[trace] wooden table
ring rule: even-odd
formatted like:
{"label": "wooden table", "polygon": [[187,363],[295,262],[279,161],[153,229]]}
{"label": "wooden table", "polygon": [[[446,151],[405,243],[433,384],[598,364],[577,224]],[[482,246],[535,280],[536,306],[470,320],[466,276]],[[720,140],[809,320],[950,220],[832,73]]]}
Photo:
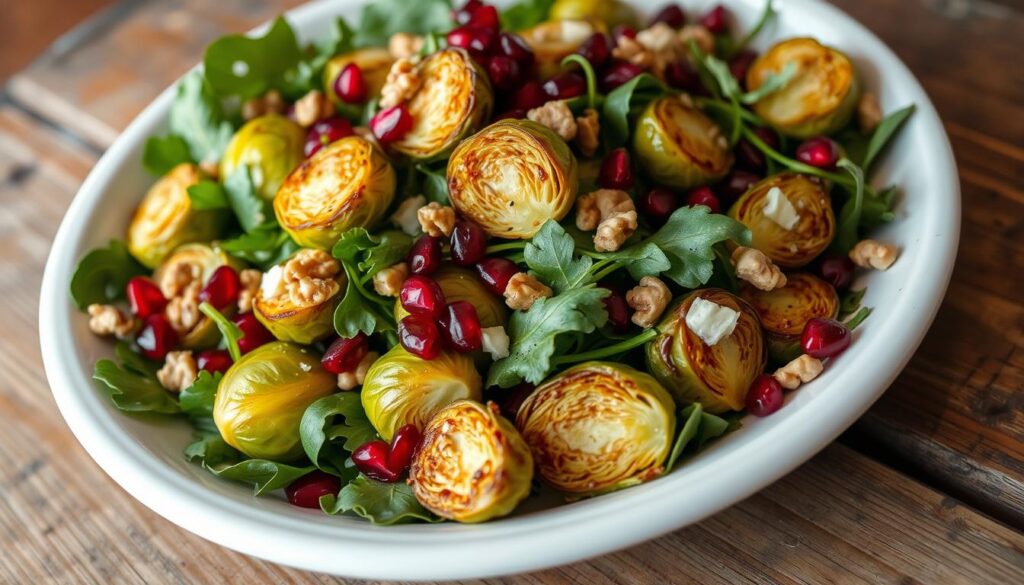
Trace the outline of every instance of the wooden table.
{"label": "wooden table", "polygon": [[[957,155],[964,197],[964,219],[959,261],[946,300],[924,344],[891,389],[846,435],[794,473],[749,499],[701,523],[626,551],[562,568],[489,583],[724,583],[759,582],[1024,583],[1024,291],[1024,69],[1019,66],[1024,30],[1024,4],[1020,1],[840,0],[836,3],[877,32],[910,65],[938,106]],[[315,583],[344,581],[264,563],[205,542],[151,513],[117,487],[84,453],[61,420],[48,391],[38,350],[36,309],[41,271],[54,231],[74,192],[99,155],[138,110],[198,58],[206,42],[227,31],[242,31],[292,5],[296,0],[169,0],[119,5],[78,30],[10,80],[0,101],[0,383],[0,583],[83,582],[116,583],[286,582]]]}

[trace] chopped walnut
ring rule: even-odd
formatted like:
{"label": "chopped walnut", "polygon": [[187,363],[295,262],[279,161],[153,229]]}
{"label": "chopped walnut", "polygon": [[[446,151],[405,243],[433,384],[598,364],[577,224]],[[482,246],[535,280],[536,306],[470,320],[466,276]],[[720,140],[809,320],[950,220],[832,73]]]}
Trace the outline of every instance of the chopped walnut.
{"label": "chopped walnut", "polygon": [[165,309],[165,315],[173,329],[180,334],[184,334],[190,331],[198,324],[202,317],[199,307],[200,303],[199,296],[202,286],[201,280],[194,280],[185,289],[178,294],[170,298]]}
{"label": "chopped walnut", "polygon": [[339,389],[346,391],[354,390],[357,387],[362,385],[369,369],[372,365],[379,357],[379,353],[371,351],[367,353],[352,372],[344,372],[338,375],[337,385]]}
{"label": "chopped walnut", "polygon": [[646,48],[635,39],[630,38],[625,35],[620,35],[615,46],[612,50],[612,56],[618,59],[625,60],[639,67],[646,69],[652,66],[654,59],[654,53]]}
{"label": "chopped walnut", "polygon": [[388,48],[390,54],[396,59],[406,59],[417,55],[423,46],[424,41],[423,37],[403,32],[394,33],[389,39]]}
{"label": "chopped walnut", "polygon": [[199,264],[187,261],[177,261],[163,269],[158,285],[164,297],[170,299],[179,295],[194,282],[200,279],[202,274],[202,269]]}
{"label": "chopped walnut", "polygon": [[896,261],[898,254],[898,249],[895,245],[884,243],[870,239],[866,239],[857,243],[849,253],[849,257],[857,266],[885,271]]}
{"label": "chopped walnut", "polygon": [[591,108],[585,109],[584,116],[575,118],[578,130],[574,141],[584,156],[590,157],[594,154],[599,146],[599,138],[600,126],[599,117],[597,111]]}
{"label": "chopped walnut", "polygon": [[871,92],[863,92],[859,99],[857,107],[857,117],[859,129],[864,132],[869,132],[875,129],[883,118],[880,104],[877,96]]}
{"label": "chopped walnut", "polygon": [[515,310],[528,310],[538,299],[550,297],[553,291],[534,277],[524,272],[518,272],[511,277],[505,289],[504,296],[509,307]]}
{"label": "chopped walnut", "polygon": [[243,102],[241,110],[242,115],[245,120],[250,120],[257,117],[272,113],[277,114],[281,114],[285,112],[287,106],[280,92],[276,90],[270,90],[264,95],[248,99]]}
{"label": "chopped walnut", "polygon": [[541,106],[527,111],[527,118],[552,130],[567,142],[575,138],[578,130],[577,123],[565,100],[557,100],[548,102]]}
{"label": "chopped walnut", "polygon": [[657,77],[662,77],[666,66],[672,63],[686,58],[687,51],[686,42],[687,38],[665,23],[659,22],[644,30],[637,33],[636,41],[646,49],[652,57],[650,66]]}
{"label": "chopped walnut", "polygon": [[172,351],[167,353],[163,367],[157,371],[157,379],[164,388],[173,392],[180,392],[193,384],[198,374],[197,365],[191,351]]}
{"label": "chopped walnut", "polygon": [[735,249],[732,256],[737,278],[748,282],[760,290],[769,291],[786,286],[787,279],[785,275],[763,252],[756,249],[740,246]]}
{"label": "chopped walnut", "polygon": [[322,92],[318,90],[311,90],[295,103],[294,112],[295,121],[302,127],[309,127],[319,120],[331,117],[335,112],[335,107],[327,96]]}
{"label": "chopped walnut", "polygon": [[320,304],[328,300],[340,291],[340,286],[334,278],[340,273],[341,269],[340,263],[324,251],[317,249],[303,249],[285,263],[282,272],[282,278],[291,303],[300,306],[308,306]]}
{"label": "chopped walnut", "polygon": [[408,264],[401,262],[390,267],[382,269],[373,276],[373,283],[374,289],[379,295],[387,297],[398,297],[403,283],[408,276],[409,271]]}
{"label": "chopped walnut", "polygon": [[804,353],[773,373],[773,378],[784,388],[791,390],[798,388],[802,383],[806,383],[814,379],[822,372],[823,368],[822,362],[818,359]]}
{"label": "chopped walnut", "polygon": [[615,251],[634,233],[637,227],[637,215],[633,201],[625,191],[610,189],[601,189],[582,196],[577,201],[577,209],[576,224],[579,229],[586,231],[597,230],[594,236],[595,249],[600,252]]}
{"label": "chopped walnut", "polygon": [[423,232],[433,237],[450,236],[454,228],[456,219],[455,210],[451,207],[442,205],[436,202],[432,202],[417,209],[417,218]]}
{"label": "chopped walnut", "polygon": [[641,327],[647,328],[653,326],[661,316],[671,299],[671,292],[662,280],[652,276],[645,276],[640,281],[638,286],[628,291],[626,296],[627,304],[635,311],[631,318],[632,322]]}
{"label": "chopped walnut", "polygon": [[396,106],[410,98],[420,86],[422,81],[419,75],[415,70],[415,61],[409,57],[396,60],[392,65],[381,91],[379,103],[381,109]]}
{"label": "chopped walnut", "polygon": [[699,49],[706,54],[713,54],[715,42],[713,34],[704,26],[697,24],[692,24],[685,26],[677,32],[677,38],[685,50],[690,40],[693,40]]}
{"label": "chopped walnut", "polygon": [[251,269],[244,269],[239,274],[241,288],[239,292],[238,305],[239,314],[249,313],[252,309],[252,303],[255,299],[262,283],[262,274],[259,270]]}
{"label": "chopped walnut", "polygon": [[113,306],[109,305],[91,304],[86,308],[90,318],[88,325],[91,331],[96,335],[105,336],[113,335],[120,339],[124,339],[128,337],[135,331],[139,324],[136,320]]}

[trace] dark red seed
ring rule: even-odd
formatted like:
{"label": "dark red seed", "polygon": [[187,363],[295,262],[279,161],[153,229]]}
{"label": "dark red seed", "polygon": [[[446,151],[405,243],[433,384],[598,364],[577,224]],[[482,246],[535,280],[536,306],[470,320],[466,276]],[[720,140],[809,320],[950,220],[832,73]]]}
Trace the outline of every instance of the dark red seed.
{"label": "dark red seed", "polygon": [[[737,144],[736,151],[736,158],[738,166],[753,172],[763,172],[766,167],[766,158],[764,153],[747,140],[743,139]],[[762,142],[773,149],[778,149],[778,135],[772,130],[765,127],[755,127],[754,132]]]}
{"label": "dark red seed", "polygon": [[166,356],[179,342],[179,336],[163,313],[157,313],[149,316],[145,321],[142,329],[136,339],[136,343],[139,347],[141,354],[148,358],[162,362]]}
{"label": "dark red seed", "polygon": [[334,83],[334,90],[338,98],[346,103],[357,104],[364,102],[367,96],[367,85],[361,70],[357,64],[353,63],[349,63],[343,67]]}
{"label": "dark red seed", "polygon": [[700,79],[696,70],[690,62],[686,59],[682,59],[668,64],[665,69],[664,74],[665,80],[668,85],[674,88],[679,89],[693,93],[698,91],[701,87]]}
{"label": "dark red seed", "polygon": [[599,84],[602,91],[606,94],[644,72],[642,68],[627,61],[617,60],[613,60],[612,62],[601,76]]}
{"label": "dark red seed", "polygon": [[501,411],[508,419],[515,420],[519,410],[527,398],[532,394],[536,387],[535,385],[527,382],[523,382],[509,389],[499,391],[500,395],[495,398],[498,403]]}
{"label": "dark red seed", "polygon": [[629,153],[627,149],[620,147],[609,152],[602,161],[599,172],[598,182],[602,188],[612,189],[629,190],[635,181]]}
{"label": "dark red seed", "polygon": [[535,58],[534,53],[521,37],[513,33],[505,32],[501,32],[498,38],[498,45],[500,53],[505,56],[509,57],[516,61],[524,71],[534,63]]}
{"label": "dark red seed", "polygon": [[449,46],[462,48],[477,57],[485,55],[490,50],[495,38],[495,31],[490,29],[472,26],[463,26],[452,30],[448,33],[446,38]]}
{"label": "dark red seed", "polygon": [[476,265],[476,270],[481,280],[490,291],[499,296],[503,295],[511,277],[520,271],[518,266],[514,263],[504,258],[495,257],[481,259]]}
{"label": "dark red seed", "polygon": [[341,487],[339,478],[321,471],[316,470],[294,481],[285,488],[285,493],[288,500],[292,505],[304,508],[319,509],[319,499],[325,495],[337,495]]}
{"label": "dark red seed", "polygon": [[149,278],[142,276],[136,276],[129,280],[126,287],[126,294],[132,314],[143,320],[154,314],[162,313],[168,302],[157,285]]}
{"label": "dark red seed", "polygon": [[796,159],[804,163],[819,168],[829,170],[835,169],[837,163],[841,155],[841,151],[840,147],[836,142],[829,138],[824,136],[820,136],[811,138],[799,145],[796,151]]}
{"label": "dark red seed", "polygon": [[375,480],[387,483],[392,483],[398,480],[400,473],[395,472],[390,469],[387,462],[390,451],[390,447],[388,443],[382,440],[374,440],[359,446],[352,454],[352,460],[357,469],[366,476]]}
{"label": "dark red seed", "polygon": [[354,371],[365,356],[369,352],[368,340],[365,334],[360,332],[353,338],[339,338],[332,342],[323,355],[321,362],[323,368],[328,372],[334,374],[340,374]]}
{"label": "dark red seed", "polygon": [[439,320],[446,344],[450,347],[462,353],[469,353],[479,350],[482,344],[482,334],[480,321],[474,306],[467,301],[456,301],[448,305],[446,310]]}
{"label": "dark red seed", "polygon": [[222,310],[237,303],[241,287],[238,273],[231,266],[223,265],[216,269],[198,296],[200,302],[207,302],[218,310]]}
{"label": "dark red seed", "polygon": [[501,90],[508,90],[518,86],[521,80],[520,77],[521,71],[518,63],[512,58],[502,55],[497,55],[490,58],[487,64],[487,70],[489,79],[494,87]]}
{"label": "dark red seed", "polygon": [[312,125],[307,133],[304,149],[305,157],[310,157],[326,145],[346,137],[353,135],[353,129],[351,123],[346,119],[339,117],[330,118],[319,120]]}
{"label": "dark red seed", "polygon": [[678,29],[683,27],[686,23],[686,18],[684,13],[678,4],[667,4],[650,20],[649,27],[659,22],[663,22],[673,28]]}
{"label": "dark red seed", "polygon": [[530,80],[523,84],[512,97],[511,105],[513,109],[524,110],[529,110],[543,105],[548,99],[547,95],[539,82],[534,80]]}
{"label": "dark red seed", "polygon": [[464,25],[469,23],[472,16],[475,11],[484,5],[481,0],[468,0],[462,7],[452,11],[451,17],[454,22],[460,25]]}
{"label": "dark red seed", "polygon": [[662,225],[680,205],[679,199],[674,192],[665,188],[658,187],[649,190],[638,199],[638,206],[640,210],[650,221],[656,225]]}
{"label": "dark red seed", "polygon": [[254,313],[250,312],[235,317],[233,321],[240,329],[244,335],[238,340],[238,345],[240,350],[243,355],[261,346],[274,340],[274,336],[259,322]]}
{"label": "dark red seed", "polygon": [[408,424],[399,428],[395,433],[392,439],[388,456],[386,462],[388,469],[399,475],[409,468],[414,454],[422,438],[421,434],[415,425]]}
{"label": "dark red seed", "polygon": [[757,53],[748,49],[744,49],[729,61],[729,70],[733,77],[738,80],[741,86],[745,88],[747,72],[754,61],[757,57]]}
{"label": "dark red seed", "polygon": [[460,220],[456,224],[452,233],[450,244],[451,254],[453,262],[461,266],[467,266],[475,263],[485,256],[487,244],[487,234],[478,224],[464,220]]}
{"label": "dark red seed", "polygon": [[691,189],[687,194],[686,205],[691,206],[695,206],[700,205],[708,207],[712,213],[721,213],[721,205],[719,200],[710,187],[706,186],[701,186]]}
{"label": "dark red seed", "polygon": [[200,352],[197,356],[197,365],[200,370],[204,370],[211,373],[223,373],[227,371],[233,363],[230,353],[226,350],[218,349],[211,349]]}
{"label": "dark red seed", "polygon": [[414,120],[411,115],[403,105],[398,105],[383,110],[375,115],[370,122],[370,128],[374,135],[381,144],[387,144],[401,139],[412,129]]}
{"label": "dark red seed", "polygon": [[600,286],[610,291],[610,294],[603,299],[604,306],[608,315],[608,323],[615,334],[622,334],[628,331],[630,323],[630,311],[625,297],[617,287],[602,285]]}
{"label": "dark red seed", "polygon": [[635,39],[637,33],[635,29],[627,25],[616,25],[612,30],[612,39],[617,45],[619,38],[624,36],[630,39]]}
{"label": "dark red seed", "polygon": [[402,307],[410,313],[423,315],[436,320],[444,313],[446,306],[445,296],[441,288],[435,280],[427,276],[414,274],[408,277],[402,284],[399,297]]}
{"label": "dark red seed", "polygon": [[412,246],[407,256],[407,262],[413,274],[431,274],[437,270],[440,266],[442,258],[442,244],[440,238],[427,235],[422,235]]}
{"label": "dark red seed", "polygon": [[595,70],[602,68],[609,61],[611,54],[611,48],[610,41],[607,35],[600,32],[593,34],[585,40],[576,52],[587,60]]}
{"label": "dark red seed", "polygon": [[572,71],[568,71],[559,74],[543,83],[542,87],[543,91],[549,98],[561,100],[583,95],[587,90],[586,81],[582,75]]}
{"label": "dark red seed", "polygon": [[491,30],[496,32],[499,28],[499,19],[496,7],[488,5],[483,5],[472,11],[469,20],[468,25],[485,29]]}
{"label": "dark red seed", "polygon": [[848,288],[852,282],[855,269],[854,263],[846,256],[842,256],[836,255],[823,258],[818,264],[818,272],[822,279],[829,283],[838,291],[842,291]]}
{"label": "dark red seed", "polygon": [[442,348],[440,334],[433,320],[428,316],[424,315],[410,314],[402,319],[398,325],[398,334],[401,345],[411,353],[427,360],[431,360],[438,356]]}
{"label": "dark red seed", "polygon": [[749,188],[761,179],[758,175],[746,171],[738,170],[733,170],[718,186],[718,193],[722,204],[726,206],[730,205],[747,191]]}
{"label": "dark red seed", "polygon": [[706,28],[713,34],[719,34],[727,32],[727,10],[720,4],[714,7],[700,19],[699,23]]}
{"label": "dark red seed", "polygon": [[748,411],[758,417],[768,416],[781,408],[784,401],[784,396],[781,384],[768,374],[761,374],[753,383],[746,397],[746,406]]}
{"label": "dark red seed", "polygon": [[801,337],[801,346],[805,354],[820,359],[830,358],[836,356],[849,347],[851,340],[851,331],[842,323],[833,319],[813,318],[805,324]]}

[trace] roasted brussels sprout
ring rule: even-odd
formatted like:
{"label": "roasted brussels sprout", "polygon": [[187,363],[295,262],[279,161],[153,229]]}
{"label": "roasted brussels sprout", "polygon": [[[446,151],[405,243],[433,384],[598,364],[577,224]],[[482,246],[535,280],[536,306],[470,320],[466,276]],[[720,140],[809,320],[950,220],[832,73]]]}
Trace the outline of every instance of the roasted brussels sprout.
{"label": "roasted brussels sprout", "polygon": [[529,449],[514,426],[497,412],[497,407],[492,403],[486,406],[471,400],[459,400],[443,408],[432,417],[423,432],[423,440],[415,455],[410,470],[409,482],[418,501],[425,507],[441,517],[465,523],[475,523],[507,515],[529,494],[533,472],[533,459]]}
{"label": "roasted brussels sprout", "polygon": [[524,402],[517,412],[516,425],[533,454],[540,478],[559,491],[578,496],[594,495],[642,483],[660,475],[673,442],[675,426],[675,404],[668,392],[650,375],[621,364],[601,362],[587,362],[571,368],[541,384]]}
{"label": "roasted brussels sprout", "polygon": [[438,410],[457,400],[464,399],[480,400],[482,391],[482,381],[470,356],[446,350],[433,360],[425,360],[406,351],[401,345],[397,345],[371,365],[365,377],[361,393],[361,401],[369,420],[383,439],[390,440],[396,430],[409,423],[422,429]]}
{"label": "roasted brussels sprout", "polygon": [[525,120],[502,120],[488,127],[460,144],[453,153],[447,168],[450,199],[454,207],[464,216],[476,222],[490,235],[508,239],[525,239],[531,237],[549,219],[561,220],[573,206],[576,197],[578,178],[577,162],[567,144],[551,130],[539,124]]}
{"label": "roasted brussels sprout", "polygon": [[296,123],[280,115],[271,114],[251,119],[237,131],[229,143],[220,164],[220,177],[226,181],[237,169],[247,164],[251,169],[251,177],[258,194],[265,200],[273,199],[285,177],[303,160],[304,152],[305,131]]}
{"label": "roasted brussels sprout", "polygon": [[[710,413],[721,413],[744,408],[747,391],[754,379],[763,372],[766,362],[766,350],[761,325],[754,309],[743,299],[721,289],[701,289],[692,292],[667,311],[658,327],[659,335],[646,346],[646,356],[649,371],[671,391],[674,397],[682,404],[698,402]],[[710,347],[686,323],[686,315],[694,301],[699,298],[740,313],[733,332]]]}
{"label": "roasted brussels sprout", "polygon": [[541,78],[546,78],[556,75],[561,69],[561,61],[567,56],[575,52],[597,29],[592,22],[581,19],[557,19],[541,23],[520,33],[521,37],[534,52],[538,73]]}
{"label": "roasted brussels sprout", "polygon": [[378,96],[385,82],[389,71],[393,63],[394,59],[387,49],[377,47],[360,49],[332,57],[324,68],[322,80],[324,93],[335,103],[341,102],[335,90],[335,83],[342,70],[349,64],[354,64],[358,66],[366,86],[367,96]]}
{"label": "roasted brussels sprout", "polygon": [[[274,290],[265,284],[258,291],[253,303],[253,311],[257,319],[279,340],[308,344],[325,337],[333,332],[333,313],[348,282],[344,271],[340,271],[333,279],[337,286],[330,284],[329,280],[324,280],[328,287],[314,295],[307,295],[316,299],[312,302],[306,303],[301,295],[294,295],[289,293],[283,283]],[[290,260],[304,251],[300,250],[266,274],[263,279],[268,280],[272,272],[280,280],[280,269]],[[325,300],[319,300],[319,296],[327,296]]]}
{"label": "roasted brussels sprout", "polygon": [[255,349],[238,360],[224,375],[217,388],[213,412],[214,421],[224,441],[249,457],[284,462],[296,459],[303,454],[299,431],[300,422],[306,408],[316,400],[337,391],[337,378],[320,367],[320,356],[309,350],[288,342],[275,341]]}
{"label": "roasted brussels sprout", "polygon": [[391,145],[394,150],[417,160],[432,160],[446,157],[460,141],[477,130],[490,116],[494,98],[486,74],[466,51],[460,48],[448,48],[432,55],[417,65],[416,72],[422,81],[421,85],[405,104],[413,119],[413,125],[410,131]]}
{"label": "roasted brussels sprout", "polygon": [[[807,264],[827,248],[834,236],[836,223],[828,192],[818,180],[792,172],[784,172],[764,179],[754,185],[734,203],[728,212],[729,216],[745,224],[752,231],[753,247],[768,255],[777,265],[786,268],[798,268]],[[787,208],[791,212],[788,217],[783,213]]]}
{"label": "roasted brussels sprout", "polygon": [[[438,283],[448,303],[459,301],[467,301],[473,305],[476,310],[481,326],[485,328],[505,325],[507,320],[507,309],[502,299],[494,295],[487,289],[476,275],[467,270],[446,265],[431,276]],[[409,314],[402,306],[400,301],[396,301],[394,312],[396,322]]]}
{"label": "roasted brussels sprout", "polygon": [[371,227],[383,216],[394,198],[396,183],[395,171],[382,152],[367,140],[357,136],[350,136],[327,145],[293,171],[283,182],[273,203],[275,214],[282,228],[301,246],[329,250],[336,242],[342,233],[353,227]]}
{"label": "roasted brussels sprout", "polygon": [[824,46],[810,38],[795,38],[780,42],[761,55],[751,66],[746,77],[747,87],[752,91],[758,89],[771,75],[780,73],[790,62],[797,67],[796,74],[783,88],[764,97],[752,106],[757,114],[782,133],[795,138],[806,138],[817,135],[831,134],[845,127],[853,114],[861,91],[852,62],[846,55],[835,49]]}
{"label": "roasted brussels sprout", "polygon": [[787,283],[784,287],[770,291],[763,291],[748,285],[742,286],[740,294],[756,311],[764,329],[770,359],[776,363],[787,363],[801,354],[800,340],[805,323],[814,318],[832,319],[836,317],[839,307],[838,295],[832,285],[812,275],[805,273],[787,274]]}
{"label": "roasted brussels sprout", "polygon": [[221,210],[193,210],[187,190],[189,186],[197,184],[202,177],[197,165],[182,163],[175,167],[150,188],[134,213],[127,234],[127,246],[131,254],[146,267],[155,269],[176,247],[187,243],[212,240],[217,237],[227,217]]}
{"label": "roasted brussels sprout", "polygon": [[717,124],[690,103],[675,96],[666,96],[651,102],[638,120],[633,140],[635,154],[640,164],[654,181],[674,188],[685,189],[713,182],[727,174],[734,158],[726,140]]}
{"label": "roasted brussels sprout", "polygon": [[[199,243],[185,244],[178,248],[160,264],[154,273],[153,278],[155,282],[161,282],[165,271],[170,269],[174,264],[185,263],[194,264],[200,268],[202,282],[206,282],[220,266],[227,265],[239,271],[243,266],[239,261],[231,257],[217,247]],[[221,335],[215,324],[202,314],[195,326],[189,331],[182,335],[180,340],[182,345],[190,349],[200,349],[212,346],[219,342]],[[235,308],[231,306],[221,309],[223,313],[232,314]]]}
{"label": "roasted brussels sprout", "polygon": [[552,6],[549,15],[552,20],[586,20],[600,25],[608,30],[617,25],[635,26],[637,22],[636,13],[632,7],[618,0],[556,0]]}

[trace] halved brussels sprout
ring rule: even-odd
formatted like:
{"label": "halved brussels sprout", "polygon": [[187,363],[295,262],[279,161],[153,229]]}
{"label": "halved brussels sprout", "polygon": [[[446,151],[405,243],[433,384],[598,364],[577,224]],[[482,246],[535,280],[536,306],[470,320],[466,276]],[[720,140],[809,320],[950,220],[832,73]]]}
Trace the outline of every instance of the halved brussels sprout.
{"label": "halved brussels sprout", "polygon": [[852,62],[845,54],[833,48],[824,46],[810,38],[794,38],[777,43],[757,59],[749,69],[746,77],[747,87],[752,91],[758,89],[772,74],[778,74],[789,64],[796,64],[796,74],[783,88],[764,97],[752,106],[757,114],[782,133],[795,138],[806,138],[817,135],[831,134],[845,127],[851,118],[859,98],[860,87]]}
{"label": "halved brussels sprout", "polygon": [[334,88],[338,76],[347,65],[352,64],[358,66],[366,86],[367,96],[378,96],[386,80],[394,59],[388,50],[384,48],[375,47],[356,50],[332,57],[325,65],[322,78],[323,91],[333,103],[342,103]]}
{"label": "halved brussels sprout", "polygon": [[[792,172],[784,172],[766,178],[752,186],[729,210],[728,215],[744,224],[752,231],[752,246],[763,252],[776,264],[785,268],[798,268],[807,264],[828,247],[835,234],[835,218],[827,190],[818,180]],[[799,218],[790,230],[785,228],[765,213],[769,200],[769,194],[773,188],[778,188],[792,206]]]}
{"label": "halved brussels sprout", "polygon": [[674,188],[685,189],[713,182],[727,173],[733,161],[733,156],[726,140],[717,124],[691,104],[675,96],[666,96],[652,101],[637,121],[633,141],[635,154],[640,164],[654,181]]}
{"label": "halved brussels sprout", "polygon": [[815,318],[834,318],[838,314],[839,300],[835,289],[825,281],[807,273],[794,273],[787,275],[787,283],[784,287],[769,291],[763,291],[745,284],[741,287],[740,294],[753,308],[757,313],[765,332],[769,355],[774,363],[787,363],[801,354],[800,340],[803,329],[808,320]]}
{"label": "halved brussels sprout", "polygon": [[298,124],[280,115],[270,114],[250,120],[235,133],[228,145],[220,164],[220,179],[226,181],[237,169],[247,164],[251,170],[251,178],[259,196],[268,201],[274,198],[282,182],[304,158],[304,144],[306,133]]}
{"label": "halved brussels sprout", "polygon": [[431,160],[445,158],[460,141],[474,132],[490,117],[494,97],[486,74],[467,52],[460,48],[448,48],[429,56],[416,67],[416,72],[422,81],[421,85],[405,104],[413,119],[413,127],[402,138],[391,145],[394,150],[417,160]]}
{"label": "halved brussels sprout", "polygon": [[561,61],[567,56],[575,52],[587,38],[598,31],[593,22],[583,19],[554,19],[539,24],[520,33],[522,38],[534,53],[539,76],[543,79],[553,76],[561,70]]}
{"label": "halved brussels sprout", "polygon": [[361,392],[362,404],[369,420],[383,439],[390,440],[396,430],[407,424],[412,424],[422,429],[434,414],[442,408],[458,400],[467,399],[480,400],[482,395],[482,381],[470,356],[451,351],[443,351],[436,359],[426,360],[407,352],[401,345],[397,345],[372,364],[366,375]]}
{"label": "halved brussels sprout", "polygon": [[128,229],[126,241],[129,252],[141,263],[148,268],[156,268],[176,247],[187,243],[212,240],[217,237],[227,217],[222,210],[207,210],[199,211],[192,208],[191,201],[187,191],[188,187],[197,184],[202,177],[197,165],[183,163],[176,166],[149,189],[133,215]]}
{"label": "halved brussels sprout", "polygon": [[585,20],[601,25],[608,30],[617,25],[637,26],[637,15],[632,7],[618,0],[556,0],[550,10],[549,15],[552,20]]}
{"label": "halved brussels sprout", "polygon": [[[201,268],[201,281],[205,284],[217,268],[226,265],[230,266],[237,271],[243,269],[243,264],[216,247],[207,244],[191,243],[179,247],[161,263],[154,273],[153,280],[159,283],[163,278],[164,273],[173,265],[181,263],[193,264]],[[180,341],[183,346],[190,349],[200,349],[210,347],[220,342],[221,335],[215,324],[202,314],[195,326],[181,337]],[[230,306],[222,309],[223,314],[232,315],[237,307]]]}
{"label": "halved brussels sprout", "polygon": [[[701,289],[692,292],[667,311],[658,327],[659,335],[645,346],[648,370],[671,391],[674,397],[683,405],[698,402],[710,413],[721,413],[744,408],[746,395],[754,379],[763,372],[766,364],[766,350],[761,325],[754,309],[743,299],[721,289]],[[698,297],[739,312],[739,319],[733,333],[710,346],[686,326],[685,317],[693,301]]]}
{"label": "halved brussels sprout", "polygon": [[324,370],[320,363],[320,356],[309,350],[288,342],[275,341],[262,346],[245,355],[229,368],[218,385],[213,410],[214,421],[224,441],[250,457],[282,462],[294,460],[303,454],[299,431],[300,422],[304,412],[314,401],[337,391],[337,377]]}
{"label": "halved brussels sprout", "polygon": [[490,235],[508,239],[524,239],[532,237],[548,219],[561,220],[571,209],[576,199],[578,179],[577,162],[568,145],[553,131],[532,121],[506,119],[493,124],[461,143],[456,149],[448,163],[447,172],[450,201],[461,214],[477,223]]}
{"label": "halved brussels sprout", "polygon": [[330,250],[343,232],[354,227],[372,227],[384,214],[393,200],[396,187],[396,173],[380,149],[360,136],[350,136],[327,145],[295,169],[283,182],[273,202],[274,211],[280,225],[300,246]]}
{"label": "halved brussels sprout", "polygon": [[[502,299],[491,293],[483,284],[477,276],[467,270],[446,265],[431,276],[438,283],[448,303],[459,301],[467,301],[473,305],[476,311],[482,327],[505,326],[507,319],[507,308]],[[394,316],[397,322],[409,314],[402,306],[400,301],[395,302]]]}
{"label": "halved brussels sprout", "polygon": [[594,495],[642,483],[660,475],[672,445],[676,423],[674,402],[668,392],[650,375],[621,364],[602,362],[588,362],[573,367],[543,383],[524,401],[517,414],[516,425],[534,455],[539,476],[556,490],[579,496]]}
{"label": "halved brussels sprout", "polygon": [[[302,344],[310,344],[329,335],[334,331],[333,320],[334,311],[343,294],[347,284],[347,278],[344,271],[340,271],[334,279],[338,286],[328,298],[319,303],[307,304],[297,304],[296,299],[286,291],[284,286],[280,286],[271,297],[266,295],[263,286],[258,290],[252,306],[256,318],[279,340],[296,342]],[[277,266],[282,267],[290,260],[303,251],[299,250]]]}
{"label": "halved brussels sprout", "polygon": [[443,408],[432,417],[423,432],[423,440],[415,455],[410,469],[409,482],[418,501],[425,507],[441,517],[465,523],[475,523],[507,515],[529,494],[533,475],[533,459],[528,447],[514,426],[497,412],[497,407],[492,403],[486,406],[471,400],[459,400]]}

